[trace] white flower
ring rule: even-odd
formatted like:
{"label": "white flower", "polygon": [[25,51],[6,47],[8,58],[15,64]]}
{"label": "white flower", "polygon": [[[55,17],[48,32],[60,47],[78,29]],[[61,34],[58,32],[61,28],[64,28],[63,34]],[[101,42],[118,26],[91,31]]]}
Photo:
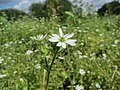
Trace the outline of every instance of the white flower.
{"label": "white flower", "polygon": [[102,54],[104,58],[105,57],[106,58],[107,57],[106,54]]}
{"label": "white flower", "polygon": [[81,84],[80,86],[78,85],[74,88],[77,90],[84,90],[84,88]]}
{"label": "white flower", "polygon": [[120,41],[119,40],[115,40],[115,44],[118,44]]}
{"label": "white flower", "polygon": [[33,51],[31,50],[27,50],[26,54],[29,55],[33,53]]}
{"label": "white flower", "polygon": [[99,36],[103,36],[103,34],[99,34]]}
{"label": "white flower", "polygon": [[37,49],[33,52],[38,52],[40,50]]}
{"label": "white flower", "polygon": [[81,45],[84,45],[84,43],[81,43]]}
{"label": "white flower", "polygon": [[99,29],[96,29],[96,32],[99,32]]}
{"label": "white flower", "polygon": [[106,59],[107,55],[105,54],[101,54],[103,55],[103,59]]}
{"label": "white flower", "polygon": [[87,73],[90,73],[90,71],[87,71]]}
{"label": "white flower", "polygon": [[20,81],[24,81],[23,78],[20,78]]}
{"label": "white flower", "polygon": [[96,88],[101,88],[99,83],[97,83],[95,84]]}
{"label": "white flower", "polygon": [[40,69],[41,68],[40,64],[36,64],[35,67],[36,69]]}
{"label": "white flower", "polygon": [[78,51],[76,52],[80,55],[82,55],[82,52]]}
{"label": "white flower", "polygon": [[65,59],[65,57],[57,57],[60,59]]}
{"label": "white flower", "polygon": [[4,59],[0,57],[0,65],[2,63]]}
{"label": "white flower", "polygon": [[64,35],[61,28],[59,28],[59,31],[60,35],[54,34],[52,34],[51,38],[48,40],[51,42],[58,42],[57,45],[58,47],[62,46],[62,48],[66,48],[66,44],[68,44],[72,46],[73,46],[77,45],[74,43],[78,40],[72,39],[68,39],[71,38],[74,34],[75,33],[67,34]]}
{"label": "white flower", "polygon": [[82,76],[83,75],[85,74],[85,71],[82,69],[80,69],[79,72]]}
{"label": "white flower", "polygon": [[15,74],[18,72],[16,71],[12,72]]}
{"label": "white flower", "polygon": [[83,58],[87,58],[89,56],[83,55]]}
{"label": "white flower", "polygon": [[33,41],[34,40],[41,41],[42,40],[47,36],[45,35],[36,35],[38,36],[30,37]]}
{"label": "white flower", "polygon": [[6,48],[10,46],[9,43],[5,43],[7,44],[4,44]]}
{"label": "white flower", "polygon": [[72,80],[71,83],[71,85],[74,85],[75,83],[76,82]]}
{"label": "white flower", "polygon": [[112,44],[111,46],[116,47],[117,45],[116,44]]}
{"label": "white flower", "polygon": [[1,75],[3,74],[0,74],[0,78],[3,78],[7,76],[5,74]]}
{"label": "white flower", "polygon": [[23,42],[21,41],[17,42],[20,44]]}

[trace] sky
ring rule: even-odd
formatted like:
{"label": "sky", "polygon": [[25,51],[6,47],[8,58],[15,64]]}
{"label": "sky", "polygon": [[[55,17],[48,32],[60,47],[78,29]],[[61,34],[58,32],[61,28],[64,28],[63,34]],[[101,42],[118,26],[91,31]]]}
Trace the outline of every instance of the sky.
{"label": "sky", "polygon": [[[26,13],[28,11],[29,7],[32,3],[43,2],[46,0],[0,0],[0,9],[14,8],[25,11]],[[89,4],[93,4],[93,9],[96,10],[106,3],[113,1],[114,0],[83,0],[84,4],[85,3],[89,2]],[[74,0],[70,0],[71,2]],[[77,0],[78,2],[81,0]],[[76,4],[79,6],[77,2]]]}

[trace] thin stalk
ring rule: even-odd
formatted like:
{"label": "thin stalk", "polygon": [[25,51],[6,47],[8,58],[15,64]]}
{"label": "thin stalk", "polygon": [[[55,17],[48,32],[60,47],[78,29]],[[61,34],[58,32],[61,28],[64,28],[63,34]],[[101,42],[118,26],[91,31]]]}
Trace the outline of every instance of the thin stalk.
{"label": "thin stalk", "polygon": [[45,60],[46,67],[48,70],[48,63],[46,57]]}
{"label": "thin stalk", "polygon": [[44,69],[43,81],[43,90],[45,90],[45,80],[46,74],[46,70]]}
{"label": "thin stalk", "polygon": [[57,49],[54,54],[54,56],[50,65],[50,67],[48,67],[47,73],[48,73],[47,77],[46,90],[48,90],[48,87],[50,74],[52,67],[57,55],[57,53],[59,49]]}
{"label": "thin stalk", "polygon": [[48,73],[47,78],[46,89],[44,90],[48,90],[48,85],[49,81],[50,73],[49,71],[46,72]]}
{"label": "thin stalk", "polygon": [[97,66],[102,73],[108,78],[110,77],[105,73],[105,71],[103,71],[101,67],[100,67],[96,61],[94,61]]}
{"label": "thin stalk", "polygon": [[115,69],[111,79],[112,82],[114,78],[117,71],[118,67],[115,67]]}

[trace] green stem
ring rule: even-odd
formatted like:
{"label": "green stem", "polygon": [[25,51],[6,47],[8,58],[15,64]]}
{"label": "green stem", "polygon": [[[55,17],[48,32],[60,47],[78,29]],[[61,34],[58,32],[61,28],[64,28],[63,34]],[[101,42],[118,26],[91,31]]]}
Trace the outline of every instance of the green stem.
{"label": "green stem", "polygon": [[46,67],[48,70],[48,63],[46,57],[45,60]]}
{"label": "green stem", "polygon": [[111,79],[112,82],[114,78],[117,71],[118,67],[115,67],[115,69]]}
{"label": "green stem", "polygon": [[45,82],[46,70],[44,68],[44,72],[43,81],[43,90],[45,90]]}
{"label": "green stem", "polygon": [[48,90],[49,79],[51,70],[54,62],[57,55],[57,53],[59,49],[57,49],[54,54],[54,56],[50,65],[50,67],[48,67],[47,73],[48,73],[47,77],[46,90]]}
{"label": "green stem", "polygon": [[47,78],[46,89],[44,90],[48,90],[48,86],[50,74],[49,70],[47,73],[48,73]]}

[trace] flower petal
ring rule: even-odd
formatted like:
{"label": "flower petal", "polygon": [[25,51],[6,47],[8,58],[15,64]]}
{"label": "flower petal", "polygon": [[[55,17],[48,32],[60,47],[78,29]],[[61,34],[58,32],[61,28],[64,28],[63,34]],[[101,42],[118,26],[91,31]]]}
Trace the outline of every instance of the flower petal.
{"label": "flower petal", "polygon": [[53,37],[59,38],[59,35],[55,34],[52,34]]}
{"label": "flower petal", "polygon": [[57,38],[53,37],[48,40],[51,42],[58,42],[60,40]]}
{"label": "flower petal", "polygon": [[59,28],[59,32],[61,37],[63,37],[63,33],[61,28]]}
{"label": "flower petal", "polygon": [[57,46],[61,46],[62,44],[63,43],[59,42],[58,41]]}
{"label": "flower petal", "polygon": [[44,36],[42,35],[40,36],[41,40]]}
{"label": "flower petal", "polygon": [[66,40],[65,42],[70,45],[73,46],[77,45],[74,43],[78,40],[72,39],[68,39],[70,40]]}
{"label": "flower petal", "polygon": [[44,38],[48,35],[46,33],[43,38]]}
{"label": "flower petal", "polygon": [[67,43],[63,42],[61,44],[63,48],[66,48],[66,44]]}
{"label": "flower petal", "polygon": [[69,33],[71,34],[66,34],[65,37],[67,39],[71,38],[74,34],[75,33]]}

